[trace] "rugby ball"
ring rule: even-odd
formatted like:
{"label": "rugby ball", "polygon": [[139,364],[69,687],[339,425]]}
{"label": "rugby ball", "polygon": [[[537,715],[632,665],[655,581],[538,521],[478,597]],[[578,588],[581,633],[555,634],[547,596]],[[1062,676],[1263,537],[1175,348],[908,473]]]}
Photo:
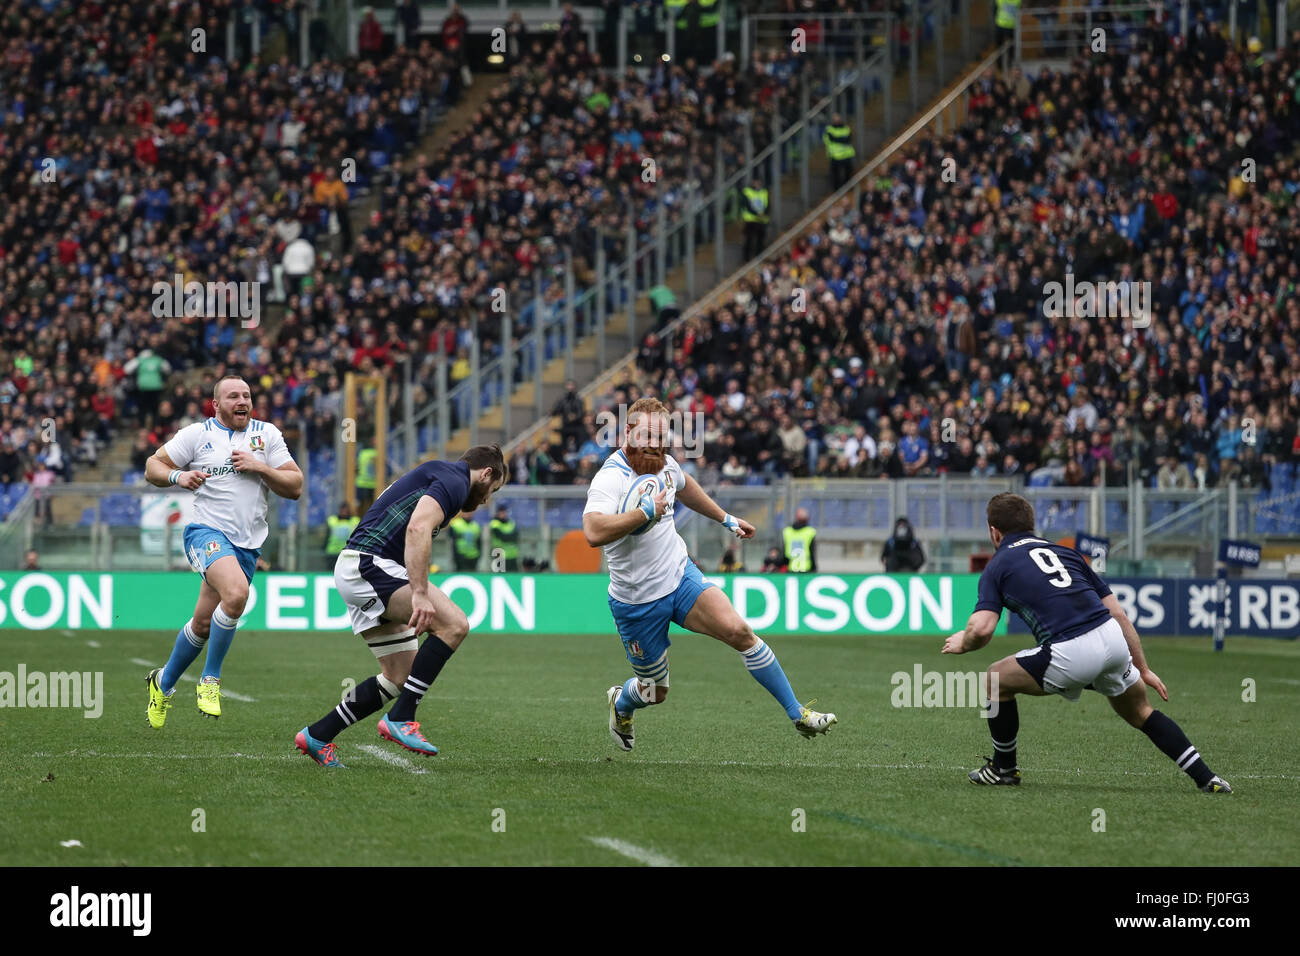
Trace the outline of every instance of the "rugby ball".
{"label": "rugby ball", "polygon": [[[621,504],[620,513],[625,513],[635,510],[639,510],[641,498],[647,494],[654,496],[664,490],[663,485],[659,478],[654,475],[642,475],[635,478],[630,488],[626,493]],[[657,524],[658,519],[654,519],[645,522],[641,527],[629,533],[635,537],[645,533]]]}

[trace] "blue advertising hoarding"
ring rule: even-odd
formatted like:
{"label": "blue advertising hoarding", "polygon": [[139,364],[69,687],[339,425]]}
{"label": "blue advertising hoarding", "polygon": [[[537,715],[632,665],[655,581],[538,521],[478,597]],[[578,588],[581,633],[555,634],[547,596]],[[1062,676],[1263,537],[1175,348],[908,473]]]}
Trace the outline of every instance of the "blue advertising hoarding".
{"label": "blue advertising hoarding", "polygon": [[[1170,580],[1155,578],[1110,578],[1105,581],[1115,594],[1121,606],[1142,635],[1213,636],[1215,619],[1216,580],[1212,578]],[[1228,581],[1226,632],[1231,635],[1295,639],[1300,636],[1300,581],[1277,579],[1237,579]],[[1029,630],[1017,616],[1008,612],[1008,634],[1030,634]]]}

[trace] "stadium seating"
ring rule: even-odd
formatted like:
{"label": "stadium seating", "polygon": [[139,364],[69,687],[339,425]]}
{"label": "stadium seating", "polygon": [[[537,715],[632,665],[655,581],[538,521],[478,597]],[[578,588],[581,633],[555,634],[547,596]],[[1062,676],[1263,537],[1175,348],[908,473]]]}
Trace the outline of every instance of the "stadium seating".
{"label": "stadium seating", "polygon": [[[777,454],[776,474],[852,477],[964,475],[984,452],[992,474],[1024,474],[1030,487],[1097,485],[1105,458],[1110,485],[1123,484],[1130,462],[1145,485],[1162,487],[1162,456],[1171,452],[1187,470],[1168,474],[1169,487],[1214,487],[1232,475],[1248,487],[1289,488],[1300,453],[1300,301],[1281,277],[1292,267],[1293,249],[1279,222],[1300,191],[1300,111],[1293,109],[1290,79],[1300,66],[1294,46],[1264,65],[1233,53],[1224,64],[1206,57],[1198,43],[1167,50],[1161,33],[1143,66],[1157,85],[1179,69],[1205,94],[1179,100],[1180,141],[1166,128],[1151,128],[1160,145],[1139,169],[1108,131],[1145,122],[1137,106],[1108,102],[1099,59],[1080,59],[1064,75],[1045,70],[1013,87],[990,72],[970,92],[967,123],[945,137],[918,137],[862,188],[857,206],[847,198],[719,306],[675,328],[666,346],[648,337],[634,368],[594,399],[596,413],[650,394],[683,413],[704,410],[720,438],[733,443],[744,474],[719,474],[720,459],[697,461],[701,478],[720,485],[764,482],[756,424],[788,415],[816,455]],[[1144,329],[1117,315],[1090,320],[1052,306],[1047,283],[1078,273],[1078,281],[1150,282],[1152,322]],[[1241,165],[1221,151],[1199,150],[1194,169],[1184,142],[1225,142],[1231,131],[1261,163],[1254,185],[1240,179]],[[844,439],[859,424],[875,442],[852,462]],[[944,157],[955,157],[963,173],[953,185],[934,183]],[[908,471],[916,455],[903,433],[915,421],[927,464]],[[1252,453],[1230,421],[1252,419],[1258,436]],[[1108,529],[1125,527],[1124,504],[1111,501],[1103,518]],[[925,259],[916,281],[898,281],[914,255]],[[737,380],[744,402],[735,410],[725,396],[729,379]],[[795,288],[808,291],[806,316],[791,309]],[[956,427],[948,442],[939,442],[937,424],[949,416]],[[1225,234],[1213,241],[1201,226],[1208,215]],[[1234,83],[1207,85],[1216,68],[1226,70]],[[1016,237],[1007,231],[1018,218],[1035,226]],[[1196,412],[1205,411],[1208,440],[1197,432]],[[1051,516],[1065,525],[1074,509],[1065,507]],[[1244,131],[1226,118],[1250,113]],[[1163,452],[1155,426],[1168,422]],[[1194,451],[1209,448],[1200,470]]]}

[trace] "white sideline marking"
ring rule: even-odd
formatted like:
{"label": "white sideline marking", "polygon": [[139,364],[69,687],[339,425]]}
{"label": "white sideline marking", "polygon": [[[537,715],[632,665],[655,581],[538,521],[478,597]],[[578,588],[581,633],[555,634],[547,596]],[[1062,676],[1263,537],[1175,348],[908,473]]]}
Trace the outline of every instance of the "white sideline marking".
{"label": "white sideline marking", "polygon": [[605,837],[587,837],[590,842],[608,849],[642,864],[652,867],[679,867],[681,864],[656,852],[639,847],[621,840]]}
{"label": "white sideline marking", "polygon": [[89,647],[98,649],[102,645],[97,641],[91,640],[87,640],[86,643]]}
{"label": "white sideline marking", "polygon": [[429,771],[417,767],[404,757],[390,752],[376,745],[366,744],[355,748],[396,766],[398,766],[415,774],[424,774]]}
{"label": "white sideline marking", "polygon": [[[970,767],[935,765],[863,763],[826,763],[660,760],[638,759],[633,761],[638,765],[686,766],[703,767],[733,766],[759,768],[790,768],[840,770],[930,770],[965,772]],[[59,753],[35,752],[27,755],[34,758],[53,757],[89,757],[119,759],[190,759],[209,760],[232,759],[269,760],[301,760],[299,755],[255,754],[232,753],[205,755],[154,753],[106,753],[74,750]],[[436,758],[446,762],[509,764],[525,763],[570,764],[607,763],[607,758],[543,758],[443,756]],[[1175,774],[1146,771],[1109,771],[1094,769],[1029,768],[1029,772],[1078,776],[1084,775],[1110,777],[1171,777]],[[356,748],[397,765],[404,765],[415,773],[428,773],[403,758],[374,745],[362,745]],[[1230,782],[1239,779],[1300,781],[1300,775],[1229,773]]]}
{"label": "white sideline marking", "polygon": [[1300,686],[1300,680],[1285,678],[1273,678],[1272,681],[1294,686]]}
{"label": "white sideline marking", "polygon": [[65,750],[61,753],[52,753],[47,750],[36,750],[31,757],[106,757],[110,760],[303,760],[296,751],[292,754],[266,753],[210,753],[206,754],[184,753],[101,753],[97,750]]}
{"label": "white sideline marking", "polygon": [[[222,696],[241,702],[255,702],[256,699],[239,693],[223,689],[221,692]],[[151,662],[141,658],[132,658],[129,662],[140,666],[152,668],[158,666]],[[181,680],[193,683],[197,683],[197,678],[190,675],[182,674]]]}
{"label": "white sideline marking", "polygon": [[[933,764],[868,763],[819,763],[795,761],[755,762],[730,760],[716,761],[635,759],[627,762],[642,765],[707,767],[788,768],[838,770],[932,770],[958,772],[969,772],[970,766],[949,766]],[[565,758],[469,757],[452,755],[445,757],[449,762],[459,760],[469,763],[518,763],[521,759],[526,763],[569,764],[609,763],[608,757],[582,758]],[[1100,769],[1079,768],[1069,769],[1030,767],[1026,772],[1115,777],[1133,776],[1148,777],[1171,776],[1173,774],[1150,771],[1107,771]],[[1300,780],[1300,775],[1274,774],[1249,774],[1229,773],[1230,779]]]}
{"label": "white sideline marking", "polygon": [[60,841],[60,845],[66,848],[78,847],[82,847],[83,845],[79,840],[73,839],[72,840]]}

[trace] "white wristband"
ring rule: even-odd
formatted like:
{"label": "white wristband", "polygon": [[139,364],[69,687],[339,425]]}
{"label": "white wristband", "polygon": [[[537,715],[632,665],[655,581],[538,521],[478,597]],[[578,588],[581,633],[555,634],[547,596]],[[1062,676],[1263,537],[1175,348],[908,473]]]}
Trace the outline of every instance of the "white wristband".
{"label": "white wristband", "polygon": [[169,484],[174,485],[178,483],[179,478],[183,473],[180,469],[175,469],[169,474],[168,478]]}

